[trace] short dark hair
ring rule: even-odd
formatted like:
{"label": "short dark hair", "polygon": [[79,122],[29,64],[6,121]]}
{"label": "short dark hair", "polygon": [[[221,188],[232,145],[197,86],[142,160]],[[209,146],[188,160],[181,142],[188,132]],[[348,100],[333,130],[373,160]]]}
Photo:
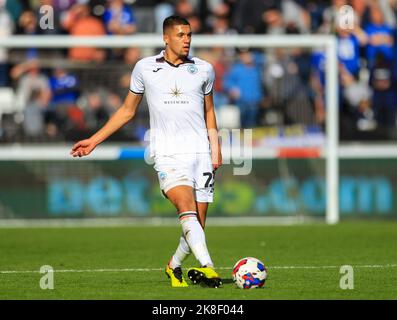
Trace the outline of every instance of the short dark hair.
{"label": "short dark hair", "polygon": [[172,27],[176,25],[189,25],[190,27],[190,24],[187,19],[184,18],[180,16],[173,15],[166,18],[163,23],[163,33],[165,33],[165,30],[170,27]]}

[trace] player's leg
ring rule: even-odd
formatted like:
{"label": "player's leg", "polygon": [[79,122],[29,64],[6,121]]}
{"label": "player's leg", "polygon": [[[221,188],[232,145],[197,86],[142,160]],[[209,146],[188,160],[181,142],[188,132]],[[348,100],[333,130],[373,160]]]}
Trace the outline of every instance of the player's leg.
{"label": "player's leg", "polygon": [[[212,169],[212,165],[210,155],[202,154],[197,156],[197,163],[195,175],[195,197],[199,221],[204,231],[209,203],[213,202],[214,182],[214,173]],[[220,277],[214,269],[213,265],[208,266],[201,264],[201,267],[193,267],[188,270],[188,278],[194,283],[199,283],[203,282],[209,286],[218,287],[222,284]]]}
{"label": "player's leg", "polygon": [[207,202],[196,202],[197,206],[198,216],[199,221],[203,229],[205,229],[206,215],[207,215],[208,207],[209,203]]}
{"label": "player's leg", "polygon": [[[179,244],[176,250],[169,263],[170,267],[173,268],[180,267],[185,259],[190,255],[191,251],[189,246],[183,233],[183,231],[179,241]],[[198,219],[203,229],[205,228],[206,215],[208,208],[208,203],[202,202],[196,202],[197,204]]]}
{"label": "player's leg", "polygon": [[183,185],[170,189],[166,194],[169,199],[177,209],[180,221],[186,241],[198,261],[203,265],[213,266],[213,263],[208,252],[206,244],[204,231],[199,221],[196,203],[192,187]]}
{"label": "player's leg", "polygon": [[[164,194],[177,209],[182,227],[184,238],[181,242],[185,241],[201,265],[206,266],[212,266],[213,264],[206,245],[204,232],[198,219],[198,210],[196,202],[197,194],[193,193],[197,160],[196,156],[182,155],[184,156],[172,156],[158,157],[155,162],[155,169],[158,173],[160,187]],[[179,261],[171,260],[166,269],[167,275],[172,276],[171,279],[175,276],[176,271],[182,271],[179,265],[183,260],[183,254],[187,255],[187,250],[181,253]],[[183,286],[183,278],[180,273],[180,283],[171,281],[174,286]],[[209,177],[203,176],[207,182]],[[171,268],[170,264],[174,264],[175,268]],[[188,247],[184,246],[185,250]]]}
{"label": "player's leg", "polygon": [[[201,265],[199,268],[194,267],[189,269],[188,272],[188,276],[193,283],[207,282],[208,285],[217,287],[222,284],[221,280],[218,274],[214,270],[213,266],[205,266]],[[199,222],[204,231],[205,225],[207,212],[209,203],[207,202],[196,202]],[[215,279],[215,281],[210,279]]]}
{"label": "player's leg", "polygon": [[[205,266],[201,265],[200,267],[193,267],[188,270],[188,276],[190,280],[194,283],[198,283],[203,282],[210,286],[218,287],[223,283],[220,277],[214,269],[214,266]],[[197,202],[198,214],[199,220],[202,227],[205,228],[206,217],[209,203],[205,202]]]}
{"label": "player's leg", "polygon": [[194,283],[202,282],[211,287],[219,287],[222,283],[219,275],[215,272],[211,258],[207,248],[204,230],[199,221],[197,206],[193,192],[193,188],[188,186],[179,186],[169,190],[166,194],[168,198],[174,205],[177,208],[185,239],[196,258],[200,263],[201,267],[194,270],[194,276],[191,278]]}
{"label": "player's leg", "polygon": [[175,268],[180,267],[186,258],[190,255],[191,251],[189,246],[183,233],[183,231],[180,237],[178,246],[175,252],[168,263],[171,268]]}
{"label": "player's leg", "polygon": [[[166,193],[172,189],[179,186],[184,187],[188,187],[193,185],[188,175],[187,166],[174,156],[161,156],[155,158],[155,163],[154,167],[158,174],[159,182],[162,195],[166,198],[169,199]],[[181,266],[182,262],[190,252],[189,246],[182,232],[182,237],[179,241],[179,245],[175,253],[167,264],[165,272],[170,279],[172,287],[184,287],[188,286],[183,277]],[[183,208],[185,206],[184,202],[190,204],[191,200],[187,197],[186,199],[182,199],[178,202],[178,206]],[[185,210],[195,210],[195,206],[188,206]]]}
{"label": "player's leg", "polygon": [[[184,234],[184,232],[182,232],[177,249],[171,258],[168,264],[171,268],[180,268],[184,260],[190,255],[191,251],[188,243]],[[175,199],[171,200],[168,195],[167,197],[176,207],[178,206],[177,205],[173,203],[177,201]],[[170,195],[171,197],[175,197],[174,193],[175,191],[176,190],[172,191]],[[186,209],[194,209],[192,208],[187,207],[185,208],[180,208],[181,210]],[[178,214],[179,214],[179,209],[177,207]],[[194,210],[189,210],[191,211],[195,211],[196,209]]]}
{"label": "player's leg", "polygon": [[212,166],[210,154],[196,154],[197,164],[196,169],[194,174],[195,180],[195,196],[197,209],[198,213],[198,218],[204,230],[205,227],[206,217],[209,205],[209,203],[213,202],[214,193],[215,173]]}
{"label": "player's leg", "polygon": [[[180,267],[185,259],[190,255],[191,251],[189,246],[183,233],[183,231],[179,241],[179,244],[174,254],[171,258],[169,265],[171,268],[175,268]],[[208,208],[208,203],[204,202],[196,202],[197,205],[198,219],[203,229],[205,228],[206,215]]]}
{"label": "player's leg", "polygon": [[183,223],[190,219],[194,219],[196,209],[193,196],[192,187],[185,185],[181,185],[172,188],[165,193],[166,196],[176,208],[183,230],[178,247],[174,254],[171,258],[166,268],[166,273],[171,280],[171,285],[174,287],[184,287],[188,286],[183,277],[181,266],[183,261],[190,253],[190,248],[186,236]]}

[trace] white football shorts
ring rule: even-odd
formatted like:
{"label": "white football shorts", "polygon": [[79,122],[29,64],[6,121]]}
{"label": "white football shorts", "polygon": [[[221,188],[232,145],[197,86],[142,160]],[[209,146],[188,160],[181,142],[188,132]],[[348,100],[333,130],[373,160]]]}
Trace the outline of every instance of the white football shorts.
{"label": "white football shorts", "polygon": [[157,172],[160,186],[164,196],[171,188],[181,185],[186,185],[191,186],[194,190],[195,198],[197,202],[213,202],[214,186],[214,173],[210,153],[198,153],[196,154],[178,154],[167,156],[156,156],[155,160],[154,168]]}

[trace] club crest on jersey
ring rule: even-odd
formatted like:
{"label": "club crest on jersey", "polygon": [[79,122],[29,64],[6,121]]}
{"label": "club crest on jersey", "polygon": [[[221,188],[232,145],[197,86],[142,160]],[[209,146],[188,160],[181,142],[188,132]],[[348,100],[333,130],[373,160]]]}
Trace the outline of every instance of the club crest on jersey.
{"label": "club crest on jersey", "polygon": [[167,176],[166,172],[160,172],[159,174],[160,180],[164,181],[165,180]]}
{"label": "club crest on jersey", "polygon": [[192,74],[196,74],[198,72],[198,68],[194,65],[192,64],[187,67],[187,71]]}

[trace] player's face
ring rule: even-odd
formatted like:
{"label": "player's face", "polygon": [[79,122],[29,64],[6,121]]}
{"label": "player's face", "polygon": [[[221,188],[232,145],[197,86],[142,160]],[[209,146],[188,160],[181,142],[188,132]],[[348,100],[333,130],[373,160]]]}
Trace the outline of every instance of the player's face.
{"label": "player's face", "polygon": [[175,25],[167,30],[164,36],[164,40],[167,44],[167,47],[176,55],[182,57],[186,57],[189,53],[192,33],[189,25]]}

